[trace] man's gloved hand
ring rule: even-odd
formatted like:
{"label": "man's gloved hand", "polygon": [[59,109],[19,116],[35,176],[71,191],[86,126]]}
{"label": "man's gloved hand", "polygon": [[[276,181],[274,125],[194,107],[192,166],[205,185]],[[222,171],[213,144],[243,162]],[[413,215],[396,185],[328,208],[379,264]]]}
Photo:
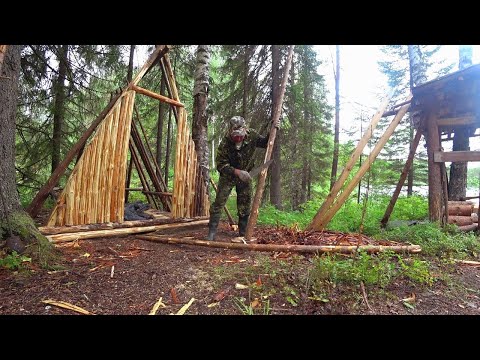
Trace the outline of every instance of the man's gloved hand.
{"label": "man's gloved hand", "polygon": [[234,172],[235,175],[241,180],[245,182],[248,182],[252,180],[252,179],[249,173],[246,171],[238,169],[235,169]]}

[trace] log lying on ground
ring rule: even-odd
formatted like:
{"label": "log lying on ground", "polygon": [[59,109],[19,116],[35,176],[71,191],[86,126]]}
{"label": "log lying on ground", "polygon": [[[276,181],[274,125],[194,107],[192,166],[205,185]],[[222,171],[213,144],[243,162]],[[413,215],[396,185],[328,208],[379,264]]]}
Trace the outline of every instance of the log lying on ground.
{"label": "log lying on ground", "polygon": [[417,253],[422,251],[420,245],[399,245],[391,246],[371,245],[349,246],[317,245],[288,245],[266,244],[250,244],[221,242],[204,240],[196,240],[181,238],[167,237],[163,237],[152,235],[140,235],[136,237],[143,240],[164,243],[168,243],[192,245],[196,245],[217,248],[235,249],[255,251],[270,251],[312,253],[323,253],[327,252],[346,253],[354,253],[358,251],[365,251],[368,253],[375,253],[385,251],[392,251],[396,253]]}
{"label": "log lying on ground", "polygon": [[86,239],[95,238],[116,237],[133,234],[151,232],[164,229],[168,229],[191,226],[208,224],[209,220],[198,220],[185,223],[178,223],[158,225],[140,227],[105,230],[100,230],[94,231],[63,234],[51,235],[46,236],[49,241],[55,243],[65,242]]}
{"label": "log lying on ground", "polygon": [[65,233],[88,232],[86,231],[104,230],[122,228],[128,228],[148,226],[165,224],[176,223],[186,223],[199,220],[205,220],[209,217],[196,217],[198,218],[186,219],[156,219],[144,220],[126,221],[122,223],[108,223],[96,224],[78,225],[58,227],[40,227],[38,228],[41,234],[46,235],[52,235]]}
{"label": "log lying on ground", "polygon": [[455,224],[459,226],[471,225],[473,223],[472,219],[470,215],[466,216],[450,216],[449,214],[448,223],[451,224]]}
{"label": "log lying on ground", "polygon": [[472,214],[473,210],[473,205],[469,204],[459,205],[450,205],[450,201],[448,207],[448,212],[449,216],[469,216]]}
{"label": "log lying on ground", "polygon": [[464,231],[464,232],[468,231],[472,231],[477,229],[478,225],[475,223],[473,223],[473,224],[461,226],[458,226],[458,228],[460,231]]}

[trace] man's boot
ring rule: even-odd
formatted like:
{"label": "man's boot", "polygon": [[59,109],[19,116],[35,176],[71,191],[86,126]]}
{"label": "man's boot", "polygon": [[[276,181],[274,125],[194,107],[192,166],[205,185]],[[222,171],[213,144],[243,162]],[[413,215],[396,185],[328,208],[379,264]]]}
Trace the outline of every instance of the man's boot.
{"label": "man's boot", "polygon": [[240,216],[239,219],[238,227],[239,231],[239,236],[245,236],[246,228],[248,223],[249,215],[244,215],[246,216]]}
{"label": "man's boot", "polygon": [[219,225],[220,216],[212,216],[210,217],[209,226],[209,232],[207,237],[208,238],[206,239],[211,241],[215,239],[215,236],[217,231],[218,223]]}

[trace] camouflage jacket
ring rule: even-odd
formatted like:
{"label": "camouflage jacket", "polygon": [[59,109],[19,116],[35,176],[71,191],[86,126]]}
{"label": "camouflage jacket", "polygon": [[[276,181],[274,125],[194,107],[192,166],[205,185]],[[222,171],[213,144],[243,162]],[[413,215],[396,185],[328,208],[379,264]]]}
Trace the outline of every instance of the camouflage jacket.
{"label": "camouflage jacket", "polygon": [[249,171],[254,167],[254,157],[253,157],[256,147],[266,148],[268,143],[268,135],[265,137],[261,135],[253,129],[247,129],[247,132],[240,149],[236,149],[235,144],[228,135],[223,138],[218,148],[216,159],[216,167],[220,174],[233,176],[234,168],[242,170]]}

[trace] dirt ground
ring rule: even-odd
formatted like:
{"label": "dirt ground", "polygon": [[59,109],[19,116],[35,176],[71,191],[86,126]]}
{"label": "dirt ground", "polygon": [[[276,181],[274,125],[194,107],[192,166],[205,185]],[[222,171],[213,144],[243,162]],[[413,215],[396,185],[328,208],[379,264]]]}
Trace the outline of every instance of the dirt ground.
{"label": "dirt ground", "polygon": [[[395,280],[385,288],[360,284],[332,284],[324,294],[313,294],[309,276],[315,254],[277,253],[219,249],[188,245],[167,244],[148,241],[130,237],[83,240],[56,245],[63,255],[62,270],[45,270],[27,263],[24,269],[17,271],[0,269],[0,314],[71,315],[80,313],[43,302],[49,300],[68,302],[94,314],[123,315],[148,315],[157,303],[156,315],[177,314],[183,308],[185,315],[240,315],[244,314],[265,315],[312,315],[345,314],[367,315],[440,314],[480,314],[480,268],[452,263],[448,269],[448,276],[445,275],[445,265],[438,264],[438,271],[433,274],[436,279],[432,286],[415,284],[407,280]],[[161,233],[179,237],[191,236],[204,240],[208,229],[205,225],[182,229],[175,229]],[[219,227],[217,240],[228,241],[237,235],[223,222]],[[275,229],[258,227],[255,234],[270,233]],[[401,299],[409,299],[408,306]]]}

